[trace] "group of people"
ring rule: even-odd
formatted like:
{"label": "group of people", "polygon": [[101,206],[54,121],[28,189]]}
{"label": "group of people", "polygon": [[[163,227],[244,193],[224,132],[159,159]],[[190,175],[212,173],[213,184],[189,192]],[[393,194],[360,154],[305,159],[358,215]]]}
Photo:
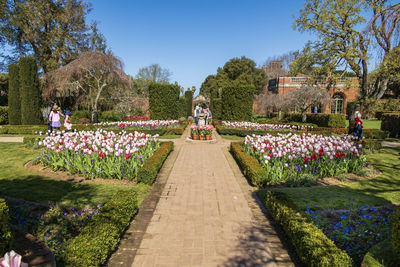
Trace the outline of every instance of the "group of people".
{"label": "group of people", "polygon": [[[194,114],[195,124],[198,125],[204,125],[202,124],[206,125],[208,124],[208,120],[211,120],[212,116],[211,111],[206,105],[200,106],[202,105],[196,105],[194,109]],[[204,122],[201,122],[199,120],[199,115],[201,114],[204,120]]]}
{"label": "group of people", "polygon": [[352,134],[354,138],[357,138],[357,141],[360,141],[362,136],[363,130],[363,124],[361,119],[360,104],[356,104],[355,108],[349,118],[349,130],[348,135]]}
{"label": "group of people", "polygon": [[64,111],[64,115],[61,111],[61,108],[55,103],[51,103],[50,105],[43,110],[43,116],[46,121],[47,119],[48,127],[48,134],[49,134],[54,130],[59,130],[61,126],[61,117],[64,117],[64,126],[66,130],[66,131],[70,131],[72,129],[72,125],[70,117],[72,113],[68,110]]}

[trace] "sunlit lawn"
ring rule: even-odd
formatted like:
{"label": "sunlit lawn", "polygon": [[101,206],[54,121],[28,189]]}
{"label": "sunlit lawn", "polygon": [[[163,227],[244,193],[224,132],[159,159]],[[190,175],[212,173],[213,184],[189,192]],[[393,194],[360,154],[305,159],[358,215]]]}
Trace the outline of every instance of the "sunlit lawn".
{"label": "sunlit lawn", "polygon": [[[381,121],[379,120],[364,120],[363,123],[363,128],[366,129],[381,129]],[[348,120],[346,120],[346,128],[347,128],[349,124]]]}
{"label": "sunlit lawn", "polygon": [[129,186],[101,185],[82,183],[75,183],[57,180],[36,174],[24,167],[25,163],[37,156],[40,152],[36,150],[26,148],[22,143],[0,143],[0,195],[37,202],[53,202],[69,206],[82,206],[87,205],[94,206],[99,203],[104,204],[119,190],[133,189],[137,191],[141,203],[150,187],[145,185]]}

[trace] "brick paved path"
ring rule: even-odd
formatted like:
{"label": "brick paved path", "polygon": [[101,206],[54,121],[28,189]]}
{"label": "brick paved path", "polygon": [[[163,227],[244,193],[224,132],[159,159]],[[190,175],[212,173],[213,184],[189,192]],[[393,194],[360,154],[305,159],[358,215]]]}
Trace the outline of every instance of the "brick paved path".
{"label": "brick paved path", "polygon": [[183,142],[185,136],[175,142],[179,152],[153,215],[137,250],[132,266],[258,266],[292,266],[290,259],[271,226],[264,216],[254,214],[254,206],[252,212],[249,194],[243,193],[243,184],[238,183],[237,176],[231,167],[230,156],[227,149],[229,142],[223,140],[217,135],[217,144],[190,144]]}

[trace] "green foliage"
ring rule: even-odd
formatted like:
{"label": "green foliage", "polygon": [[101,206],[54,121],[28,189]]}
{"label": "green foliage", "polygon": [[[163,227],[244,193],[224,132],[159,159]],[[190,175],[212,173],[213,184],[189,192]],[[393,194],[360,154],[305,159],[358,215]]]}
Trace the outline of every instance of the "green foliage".
{"label": "green foliage", "polygon": [[19,65],[17,64],[11,64],[8,66],[9,80],[9,94],[8,92],[9,98],[9,123],[13,125],[17,125],[21,124],[21,104],[19,80]]}
{"label": "green foliage", "polygon": [[[122,119],[122,115],[114,111],[102,111],[104,112],[100,112],[99,117],[99,121],[102,122],[110,122],[121,121]],[[76,116],[75,111],[73,115],[74,117]]]}
{"label": "green foliage", "polygon": [[243,172],[243,173],[252,185],[259,187],[264,187],[268,184],[267,179],[267,174],[266,170],[262,167],[256,159],[244,151],[240,143],[236,142],[231,142],[230,150]]}
{"label": "green foliage", "polygon": [[187,118],[187,110],[186,99],[184,97],[180,97],[178,100],[178,105],[177,103],[178,109],[178,118]]}
{"label": "green foliage", "polygon": [[8,252],[10,248],[12,237],[11,230],[9,225],[10,219],[9,217],[8,208],[4,199],[0,199],[0,255],[4,255],[4,253]]}
{"label": "green foliage", "polygon": [[9,80],[8,76],[9,77],[7,73],[0,73],[0,92],[1,90],[0,97],[0,106],[8,106],[8,98],[9,84],[8,86]]}
{"label": "green foliage", "polygon": [[400,133],[400,112],[396,112],[398,113],[386,113],[382,114],[381,118],[382,122],[381,126],[381,130],[386,131],[388,131],[392,137],[399,137]]}
{"label": "green foliage", "polygon": [[8,106],[0,106],[0,125],[8,124],[9,122],[8,116],[9,112],[9,110]]}
{"label": "green foliage", "polygon": [[393,248],[391,242],[392,240],[393,239],[389,238],[385,240],[372,247],[369,251],[364,257],[363,262],[362,260],[361,266],[366,267],[393,267],[398,266],[398,261],[393,250]]}
{"label": "green foliage", "polygon": [[220,97],[219,94],[218,85],[216,75],[208,75],[205,80],[202,84],[200,88],[200,94],[209,98],[216,97]]}
{"label": "green foliage", "polygon": [[218,120],[222,119],[222,112],[223,114],[222,105],[222,99],[220,98],[211,98],[210,109],[212,113],[212,116],[213,120]]}
{"label": "green foliage", "polygon": [[252,110],[254,95],[254,87],[250,85],[241,85],[237,83],[232,83],[232,84],[223,88],[222,103],[222,116],[224,120],[235,121],[250,121],[252,116]]}
{"label": "green foliage", "polygon": [[392,237],[392,242],[393,250],[398,260],[400,260],[400,208],[397,208],[397,209],[393,217],[392,224],[393,224]]}
{"label": "green foliage", "polygon": [[166,84],[152,83],[149,87],[149,99],[150,113],[150,117],[155,120],[165,120],[178,119],[179,115],[178,108],[178,103],[180,91],[180,87],[176,84]]}
{"label": "green foliage", "polygon": [[220,135],[234,135],[244,137],[248,135],[253,135],[251,134],[260,135],[264,135],[268,134],[272,135],[276,135],[281,132],[283,132],[284,131],[279,131],[269,130],[271,131],[265,130],[252,130],[248,129],[230,128],[225,128],[219,125],[216,125],[215,127],[217,131]]}
{"label": "green foliage", "polygon": [[[308,113],[307,116],[307,123],[310,123],[318,125],[320,127],[341,128],[347,127],[346,126],[346,119],[344,115],[345,114],[332,114],[312,113]],[[301,122],[302,120],[302,115],[299,113],[288,113],[284,114],[284,121],[289,122]]]}
{"label": "green foliage", "polygon": [[333,241],[329,240],[321,230],[297,211],[293,202],[288,199],[286,195],[280,192],[271,191],[267,191],[263,203],[269,210],[274,220],[283,230],[289,241],[294,248],[301,262],[306,266],[330,267],[335,266],[339,267],[348,266],[353,266],[353,262],[349,255],[344,251],[336,247]]}
{"label": "green foliage", "polygon": [[81,119],[87,119],[87,121],[89,121],[91,116],[91,112],[87,110],[74,110],[76,111],[72,111],[71,117],[71,121],[73,124],[80,123]]}
{"label": "green foliage", "polygon": [[21,124],[26,125],[33,125],[42,123],[42,115],[40,111],[41,101],[41,94],[38,75],[37,70],[36,60],[32,57],[24,57],[19,59],[19,83],[20,87],[21,107]]}
{"label": "green foliage", "polygon": [[63,252],[60,258],[66,266],[99,266],[104,264],[110,254],[112,253],[119,243],[121,235],[129,224],[133,216],[137,213],[138,209],[137,194],[133,191],[118,191],[112,198],[100,211],[98,215],[94,216],[92,220],[86,225],[78,236],[67,243]]}
{"label": "green foliage", "polygon": [[380,120],[381,119],[381,115],[384,113],[396,112],[400,106],[400,99],[382,99],[378,100],[370,99],[364,99],[366,100],[362,100],[353,102],[348,102],[347,107],[347,114],[350,115],[353,111],[355,107],[356,104],[360,104],[360,109],[362,116],[363,119],[376,118]]}
{"label": "green foliage", "polygon": [[193,92],[189,90],[187,91],[185,91],[185,95],[186,107],[186,114],[185,118],[186,117],[192,116],[192,108],[193,96]]}
{"label": "green foliage", "polygon": [[148,159],[142,167],[138,170],[137,177],[137,181],[138,183],[153,184],[157,176],[157,174],[159,170],[162,166],[169,154],[173,149],[174,145],[173,146],[173,142],[164,142],[166,143],[162,143],[158,150],[156,151],[152,157]]}

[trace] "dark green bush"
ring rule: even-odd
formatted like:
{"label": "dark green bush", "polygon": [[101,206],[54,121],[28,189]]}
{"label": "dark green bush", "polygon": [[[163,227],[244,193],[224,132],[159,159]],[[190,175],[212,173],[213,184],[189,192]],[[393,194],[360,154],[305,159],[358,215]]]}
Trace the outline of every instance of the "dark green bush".
{"label": "dark green bush", "polygon": [[212,113],[212,119],[214,120],[218,120],[222,119],[222,99],[220,98],[212,98],[210,104],[210,109]]}
{"label": "dark green bush", "polygon": [[252,185],[259,187],[264,187],[268,184],[267,177],[267,173],[265,169],[261,166],[257,160],[243,150],[243,148],[240,143],[235,142],[231,142],[231,146],[230,148],[231,152],[241,168],[245,177],[247,178]]}
{"label": "dark green bush", "polygon": [[397,208],[397,209],[394,215],[393,214],[392,225],[392,244],[393,250],[398,260],[400,261],[400,208]]}
{"label": "dark green bush", "polygon": [[[320,127],[338,128],[342,128],[346,127],[346,118],[344,114],[335,114],[313,113],[307,113],[307,123],[311,123],[319,126]],[[286,113],[283,117],[283,121],[288,122],[302,122],[302,115],[299,113]]]}
{"label": "dark green bush", "polygon": [[73,124],[80,123],[80,119],[85,119],[90,120],[91,115],[90,111],[86,110],[74,110],[76,111],[72,111],[71,117],[71,121]]}
{"label": "dark green bush", "polygon": [[9,223],[10,221],[8,208],[4,199],[0,199],[0,257],[10,250],[10,248],[12,240],[12,236],[10,227]]}
{"label": "dark green bush", "polygon": [[19,68],[18,64],[11,64],[8,66],[9,80],[9,90],[8,94],[9,112],[9,123],[13,125],[17,125],[21,124],[21,102],[19,84]]}
{"label": "dark green bush", "polygon": [[[110,122],[121,121],[122,119],[122,115],[116,112],[112,111],[102,111],[104,112],[100,112],[99,117],[99,121],[102,122]],[[71,117],[76,115],[74,114]]]}
{"label": "dark green bush", "polygon": [[388,131],[384,131],[376,129],[363,129],[363,137],[367,138],[368,139],[384,139],[389,137],[389,133]]}
{"label": "dark green bush", "polygon": [[162,166],[164,162],[174,147],[173,142],[163,142],[159,148],[152,157],[147,160],[142,167],[138,170],[137,177],[137,181],[138,183],[153,184],[157,176],[159,170]]}
{"label": "dark green bush", "polygon": [[178,119],[179,115],[178,104],[180,89],[179,85],[175,84],[166,84],[152,83],[149,87],[149,97],[150,117],[155,120],[165,120]]}
{"label": "dark green bush", "polygon": [[187,116],[187,110],[186,101],[184,97],[180,97],[178,100],[178,105],[177,103],[178,109],[178,118],[186,118]]}
{"label": "dark green bush", "polygon": [[9,123],[8,116],[9,110],[8,106],[0,106],[0,125],[8,124]]}
{"label": "dark green bush", "polygon": [[193,92],[189,90],[187,91],[185,91],[185,95],[186,109],[185,107],[186,111],[186,116],[185,116],[186,118],[190,116],[192,116],[192,108],[193,96]]}
{"label": "dark green bush", "polygon": [[294,248],[300,260],[305,266],[320,267],[338,267],[353,266],[353,262],[349,255],[344,251],[340,249],[329,239],[325,235],[321,230],[297,211],[293,202],[282,192],[271,191],[267,191],[266,200],[264,204],[269,210],[274,220],[283,230],[289,241]]}
{"label": "dark green bush", "polygon": [[350,115],[354,109],[354,108],[357,103],[361,105],[361,111],[363,118],[367,119],[374,118],[380,119],[380,116],[384,113],[388,113],[397,111],[400,105],[400,99],[382,99],[378,100],[370,99],[365,99],[367,100],[363,100],[355,102],[348,102],[347,109],[347,114]]}
{"label": "dark green bush", "polygon": [[34,125],[43,123],[43,119],[42,114],[40,110],[41,104],[41,94],[38,73],[37,74],[38,69],[35,58],[31,57],[22,57],[19,61],[19,83],[21,103],[21,124],[26,125]]}
{"label": "dark green bush", "polygon": [[112,198],[100,211],[98,215],[94,216],[90,222],[84,227],[79,235],[73,239],[68,241],[60,258],[64,266],[99,266],[105,263],[110,254],[113,252],[119,243],[122,234],[129,225],[131,220],[138,210],[137,196],[135,191],[119,191]]}
{"label": "dark green bush", "polygon": [[47,134],[47,125],[5,125],[0,128],[0,133],[5,134],[35,134],[40,132],[40,131],[45,134],[46,132]]}
{"label": "dark green bush", "polygon": [[397,113],[383,113],[381,117],[381,122],[382,120],[381,126],[381,130],[389,132],[391,137],[396,137],[396,138],[400,136],[400,112],[395,112]]}
{"label": "dark green bush", "polygon": [[231,85],[223,87],[222,100],[222,117],[224,120],[235,121],[250,121],[252,117],[252,110],[253,106],[254,94],[255,89],[254,86],[248,85],[243,85],[232,83]]}

